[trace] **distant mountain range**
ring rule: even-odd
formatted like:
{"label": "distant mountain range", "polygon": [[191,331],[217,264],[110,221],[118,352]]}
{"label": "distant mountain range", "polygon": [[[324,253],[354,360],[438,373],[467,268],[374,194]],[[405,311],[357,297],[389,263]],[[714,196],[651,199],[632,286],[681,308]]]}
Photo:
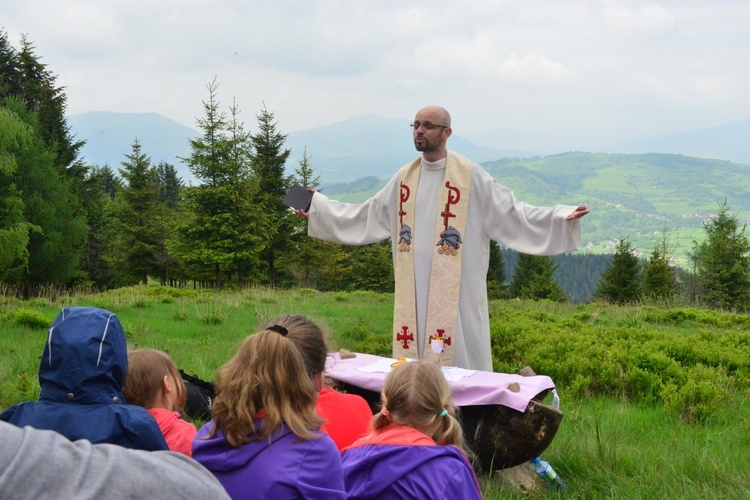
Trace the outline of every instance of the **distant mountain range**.
{"label": "distant mountain range", "polygon": [[[285,144],[291,151],[288,168],[296,167],[306,151],[312,165],[325,183],[354,181],[366,177],[388,178],[401,166],[416,157],[407,120],[388,119],[374,115],[363,115],[329,125],[301,131],[289,133]],[[154,113],[117,113],[100,111],[68,116],[67,120],[75,137],[87,141],[81,152],[85,163],[111,166],[117,169],[131,151],[134,139],[138,137],[144,153],[155,163],[165,161],[173,164],[187,182],[194,179],[186,167],[178,158],[190,156],[189,139],[201,136],[199,131]],[[592,147],[591,152],[622,153],[669,153],[724,160],[740,163],[750,163],[750,119],[685,133],[603,147]],[[538,156],[537,152],[501,149],[479,145],[455,133],[450,138],[450,148],[480,163],[507,158],[527,158]],[[246,128],[252,131],[255,123],[247,123]],[[283,124],[279,124],[280,132],[284,133]]]}
{"label": "distant mountain range", "polygon": [[[451,135],[450,148],[476,161],[503,184],[512,188],[519,198],[534,205],[574,204],[585,203],[593,210],[583,225],[584,252],[609,253],[618,238],[626,236],[643,255],[651,251],[664,230],[668,232],[674,255],[685,261],[694,240],[703,237],[703,224],[724,200],[742,222],[750,221],[750,140],[750,119],[699,131],[622,144],[596,153],[570,152],[536,157],[533,152],[503,150],[480,146],[461,136]],[[407,121],[387,119],[372,115],[365,115],[323,127],[288,134],[285,146],[291,149],[289,172],[302,158],[305,150],[316,173],[321,174],[324,192],[342,201],[360,202],[378,190],[399,167],[416,157]],[[186,184],[195,180],[179,158],[190,156],[189,139],[200,135],[197,131],[156,114],[131,114],[95,112],[67,117],[75,138],[88,141],[81,152],[85,162],[119,168],[137,136],[144,153],[155,163],[166,161],[175,165]],[[708,159],[713,151],[718,159]]]}
{"label": "distant mountain range", "polygon": [[644,139],[631,141],[595,149],[595,151],[613,153],[672,153],[701,158],[724,160],[739,163],[750,164],[750,119],[747,119],[692,131]]}
{"label": "distant mountain range", "polygon": [[141,150],[155,165],[162,161],[173,164],[183,176],[192,176],[178,157],[188,157],[190,153],[189,139],[201,136],[197,131],[156,113],[118,113],[97,111],[68,116],[67,121],[75,138],[87,141],[81,152],[84,163],[102,166],[106,164],[116,170],[121,167],[121,162],[126,161],[125,155],[132,153],[132,145],[137,137],[141,145]]}

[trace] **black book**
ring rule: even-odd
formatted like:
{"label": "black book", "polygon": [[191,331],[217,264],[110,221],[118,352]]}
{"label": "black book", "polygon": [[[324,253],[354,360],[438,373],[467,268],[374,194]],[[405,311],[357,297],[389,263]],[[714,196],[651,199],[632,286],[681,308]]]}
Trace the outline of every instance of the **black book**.
{"label": "black book", "polygon": [[295,184],[291,188],[285,197],[283,201],[284,204],[294,209],[299,209],[308,212],[310,207],[311,201],[314,193],[299,185]]}

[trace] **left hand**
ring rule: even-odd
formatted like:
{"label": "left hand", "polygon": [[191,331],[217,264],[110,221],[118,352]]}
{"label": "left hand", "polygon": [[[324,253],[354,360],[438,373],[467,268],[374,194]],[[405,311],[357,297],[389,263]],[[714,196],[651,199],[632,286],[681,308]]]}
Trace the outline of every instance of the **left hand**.
{"label": "left hand", "polygon": [[569,221],[581,218],[589,213],[589,211],[586,206],[582,205],[579,205],[576,209],[575,211],[574,211],[566,217],[566,220]]}

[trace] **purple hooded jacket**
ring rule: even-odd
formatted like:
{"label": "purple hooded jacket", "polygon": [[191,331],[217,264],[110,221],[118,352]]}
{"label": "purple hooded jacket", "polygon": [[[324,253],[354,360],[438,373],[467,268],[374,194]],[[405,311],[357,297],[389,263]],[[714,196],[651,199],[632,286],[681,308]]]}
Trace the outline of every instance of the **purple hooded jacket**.
{"label": "purple hooded jacket", "polygon": [[437,445],[431,438],[413,428],[392,424],[379,432],[358,440],[350,448],[345,448],[342,456],[345,484],[349,499],[396,499],[469,500],[482,498],[474,470],[458,447]]}
{"label": "purple hooded jacket", "polygon": [[[340,453],[331,438],[319,432],[320,437],[312,440],[301,440],[284,425],[279,432],[274,432],[270,444],[268,439],[252,442],[237,448],[230,445],[219,430],[211,439],[206,439],[215,423],[211,420],[200,429],[193,442],[192,457],[212,472],[233,499],[257,499],[298,498],[327,500],[346,499]],[[261,420],[256,419],[255,425],[258,430]]]}

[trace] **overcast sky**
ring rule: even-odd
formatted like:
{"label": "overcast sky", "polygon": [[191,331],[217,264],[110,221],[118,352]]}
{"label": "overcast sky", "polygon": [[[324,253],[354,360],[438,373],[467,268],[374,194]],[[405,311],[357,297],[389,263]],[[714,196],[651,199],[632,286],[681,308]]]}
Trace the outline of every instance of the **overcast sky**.
{"label": "overcast sky", "polygon": [[250,131],[263,104],[275,114],[281,132],[286,133],[321,126],[364,114],[410,120],[423,105],[439,104],[451,111],[454,132],[485,146],[504,148],[538,147],[576,149],[702,128],[750,117],[750,1],[746,0],[274,0],[127,0],[0,0],[0,25],[16,48],[23,32],[32,41],[39,56],[66,89],[69,115],[92,111],[155,112],[194,128],[208,94],[205,86],[216,78],[223,109],[235,100]]}

